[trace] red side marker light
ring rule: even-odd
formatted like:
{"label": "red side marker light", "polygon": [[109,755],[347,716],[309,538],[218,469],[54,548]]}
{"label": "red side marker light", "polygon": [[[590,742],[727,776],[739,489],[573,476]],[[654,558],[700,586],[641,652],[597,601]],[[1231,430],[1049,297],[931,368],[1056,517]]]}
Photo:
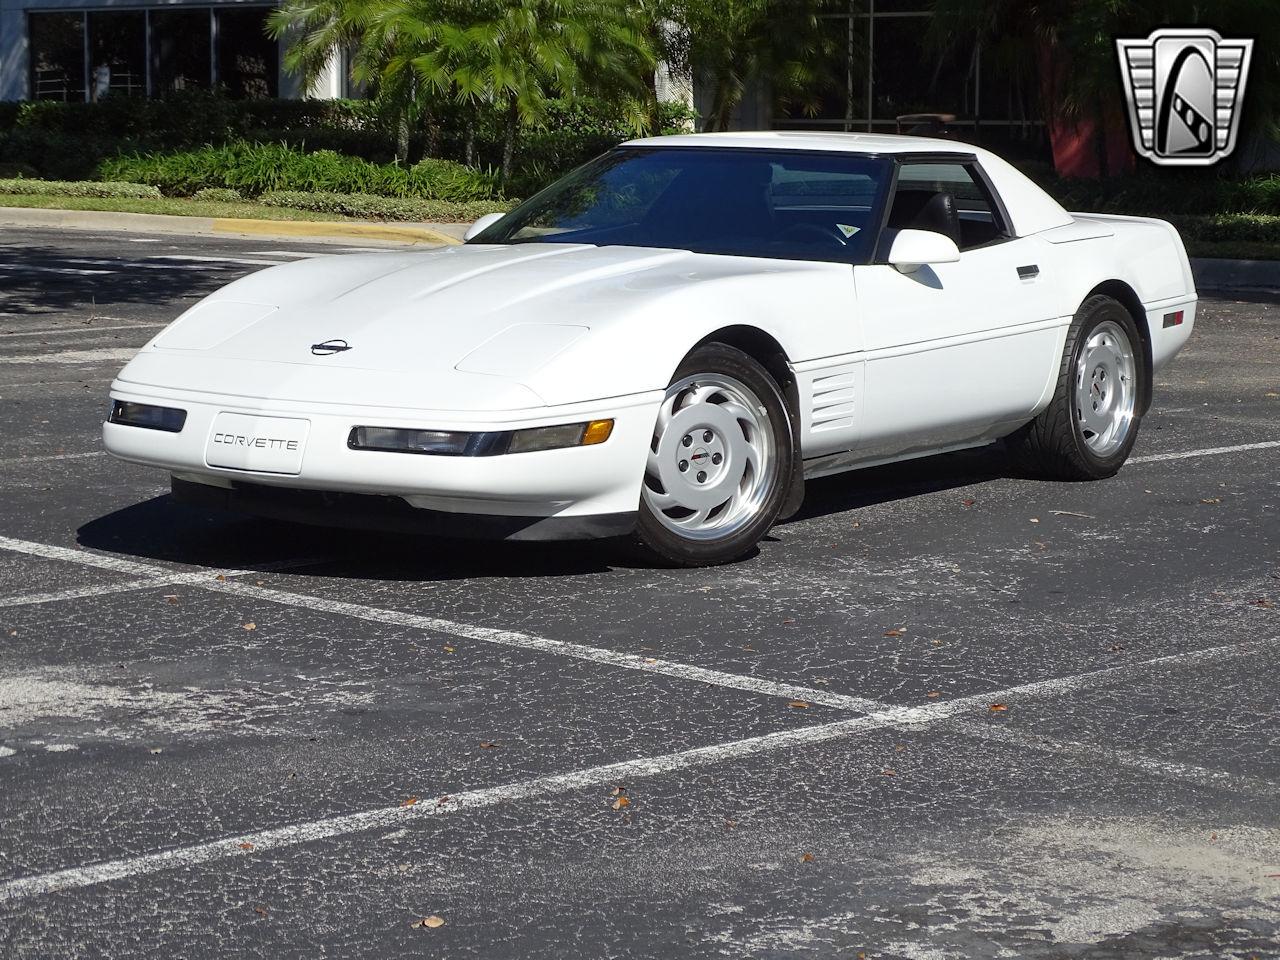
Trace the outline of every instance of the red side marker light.
{"label": "red side marker light", "polygon": [[1163,315],[1163,328],[1167,328],[1183,324],[1184,314],[1183,310]]}

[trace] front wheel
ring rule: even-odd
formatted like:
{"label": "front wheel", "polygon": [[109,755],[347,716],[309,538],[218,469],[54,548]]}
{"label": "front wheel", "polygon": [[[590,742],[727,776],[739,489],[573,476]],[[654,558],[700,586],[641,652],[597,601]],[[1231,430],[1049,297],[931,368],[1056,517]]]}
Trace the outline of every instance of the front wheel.
{"label": "front wheel", "polygon": [[749,355],[725,344],[711,343],[693,350],[677,370],[661,404],[650,445],[643,484],[637,531],[638,543],[649,558],[676,566],[701,566],[732,562],[749,554],[779,516],[792,472],[792,427],[782,395],[770,374]]}
{"label": "front wheel", "polygon": [[1129,311],[1115,299],[1098,294],[1088,299],[1079,309],[1068,332],[1055,392],[1049,406],[1034,420],[1008,439],[1009,446],[1029,472],[1054,480],[1091,480],[1113,476],[1128,458],[1140,427],[1139,403],[1147,374],[1139,332]]}

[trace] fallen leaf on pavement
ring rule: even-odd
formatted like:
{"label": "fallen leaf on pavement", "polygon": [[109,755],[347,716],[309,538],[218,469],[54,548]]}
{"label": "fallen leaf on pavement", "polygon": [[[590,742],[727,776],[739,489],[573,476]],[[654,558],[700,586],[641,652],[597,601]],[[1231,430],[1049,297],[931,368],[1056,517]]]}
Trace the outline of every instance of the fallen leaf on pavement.
{"label": "fallen leaf on pavement", "polygon": [[941,696],[940,692],[935,690],[936,691],[930,691],[926,693],[926,698],[937,698]]}
{"label": "fallen leaf on pavement", "polygon": [[962,505],[966,507],[970,507],[976,503],[976,500],[971,498],[961,500]]}
{"label": "fallen leaf on pavement", "polygon": [[1207,504],[1217,504],[1221,503],[1221,498],[1203,498],[1200,503]]}
{"label": "fallen leaf on pavement", "polygon": [[455,652],[455,647],[446,645],[443,648],[445,652],[450,653]]}
{"label": "fallen leaf on pavement", "polygon": [[814,854],[806,852],[802,855],[801,860],[802,862],[809,863],[814,862]]}
{"label": "fallen leaf on pavement", "polygon": [[156,755],[162,753],[162,748],[158,747],[149,748],[149,754]]}
{"label": "fallen leaf on pavement", "polygon": [[793,700],[789,702],[788,706],[793,709],[806,709],[809,707],[809,703],[799,700]]}
{"label": "fallen leaf on pavement", "polygon": [[883,635],[886,637],[899,637],[905,635],[906,631],[906,627],[899,627],[897,628],[893,628],[885,631]]}
{"label": "fallen leaf on pavement", "polygon": [[1079,512],[1064,510],[1051,510],[1050,513],[1057,516],[1068,516],[1089,519],[1097,519],[1095,516]]}
{"label": "fallen leaf on pavement", "polygon": [[726,830],[732,830],[736,828],[737,824],[736,820],[726,819],[724,822]]}
{"label": "fallen leaf on pavement", "polygon": [[443,918],[436,915],[433,915],[417,920],[411,923],[411,928],[419,929],[424,928],[434,929],[442,926],[446,923]]}
{"label": "fallen leaf on pavement", "polygon": [[610,796],[619,796],[625,794],[627,791],[627,787],[622,785],[617,785],[611,792]]}
{"label": "fallen leaf on pavement", "polygon": [[254,845],[249,842],[243,842],[238,845],[241,850],[246,850],[246,851],[254,849]]}
{"label": "fallen leaf on pavement", "polygon": [[481,741],[478,746],[482,749],[495,749],[499,746],[499,742],[487,741]]}
{"label": "fallen leaf on pavement", "polygon": [[436,804],[437,808],[445,806],[451,799],[449,795],[443,795],[437,799],[437,803]]}
{"label": "fallen leaf on pavement", "polygon": [[242,628],[247,631],[251,631],[256,630],[256,623],[252,622],[249,622],[242,624]]}
{"label": "fallen leaf on pavement", "polygon": [[418,796],[412,795],[401,801],[399,805],[402,808],[411,806],[417,804],[419,800]]}
{"label": "fallen leaf on pavement", "polygon": [[887,776],[889,777],[896,776],[896,770],[891,768],[886,768],[881,771],[882,776]]}
{"label": "fallen leaf on pavement", "polygon": [[1040,523],[1040,519],[1038,518],[1034,518],[1034,517],[1029,519],[1031,523],[1036,523],[1036,524]]}
{"label": "fallen leaf on pavement", "polygon": [[1260,598],[1249,601],[1251,605],[1262,608],[1270,608],[1274,607],[1274,603],[1268,599],[1264,598]]}
{"label": "fallen leaf on pavement", "polygon": [[631,802],[627,796],[623,795],[617,796],[612,805],[612,809],[616,810],[620,810],[630,806]]}
{"label": "fallen leaf on pavement", "polygon": [[226,581],[225,575],[220,574],[215,577],[215,581],[222,582]]}
{"label": "fallen leaf on pavement", "polygon": [[164,599],[170,604],[178,604],[178,595],[164,595]]}
{"label": "fallen leaf on pavement", "polygon": [[268,911],[265,907],[261,906],[254,907],[254,912],[264,917],[268,916]]}
{"label": "fallen leaf on pavement", "polygon": [[1004,712],[1008,710],[1007,704],[1001,703],[994,703],[989,706],[989,710],[992,712]]}

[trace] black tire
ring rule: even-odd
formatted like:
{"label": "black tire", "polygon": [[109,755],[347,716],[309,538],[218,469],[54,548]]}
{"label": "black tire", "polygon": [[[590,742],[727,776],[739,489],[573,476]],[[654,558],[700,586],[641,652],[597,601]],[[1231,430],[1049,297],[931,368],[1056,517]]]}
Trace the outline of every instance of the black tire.
{"label": "black tire", "polygon": [[[1005,440],[1018,465],[1028,474],[1045,479],[1079,481],[1103,479],[1115,475],[1129,456],[1138,434],[1141,406],[1149,376],[1140,334],[1133,317],[1123,305],[1109,296],[1095,295],[1084,302],[1075,315],[1067,336],[1054,394],[1048,406],[1034,420]],[[1100,455],[1087,441],[1088,431],[1082,421],[1077,402],[1077,364],[1092,334],[1103,324],[1113,324],[1121,329],[1128,339],[1133,358],[1133,411],[1127,431],[1117,448]]]}
{"label": "black tire", "polygon": [[[671,380],[672,388],[689,378],[703,376],[729,378],[748,388],[760,402],[756,412],[771,435],[771,452],[761,476],[768,485],[758,504],[740,521],[741,525],[722,536],[705,539],[691,539],[675,531],[659,517],[646,496],[642,494],[633,547],[642,561],[668,566],[695,567],[729,563],[751,555],[760,540],[775,522],[788,495],[793,471],[794,448],[792,436],[793,428],[786,403],[776,382],[763,366],[744,352],[725,344],[712,342],[694,349],[682,362]],[[655,446],[658,440],[658,430],[655,424]]]}

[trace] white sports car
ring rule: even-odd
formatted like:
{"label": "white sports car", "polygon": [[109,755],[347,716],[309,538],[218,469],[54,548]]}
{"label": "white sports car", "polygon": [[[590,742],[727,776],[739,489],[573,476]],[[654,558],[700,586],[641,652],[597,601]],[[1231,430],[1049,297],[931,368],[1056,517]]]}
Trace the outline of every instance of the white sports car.
{"label": "white sports car", "polygon": [[236,281],[192,307],[142,349],[113,382],[104,444],[116,457],[169,470],[179,499],[264,515],[342,525],[535,539],[629,535],[660,562],[691,565],[727,562],[748,554],[775,521],[798,510],[805,478],[1004,440],[1038,474],[1068,480],[1114,475],[1129,454],[1151,397],[1152,375],[1172,358],[1192,332],[1197,299],[1185,250],[1174,228],[1159,220],[1069,213],[1009,164],[977,146],[911,137],[770,132],[662,137],[629,142],[576,170],[512,211],[478,220],[461,246],[424,251],[315,258],[267,269]]}

